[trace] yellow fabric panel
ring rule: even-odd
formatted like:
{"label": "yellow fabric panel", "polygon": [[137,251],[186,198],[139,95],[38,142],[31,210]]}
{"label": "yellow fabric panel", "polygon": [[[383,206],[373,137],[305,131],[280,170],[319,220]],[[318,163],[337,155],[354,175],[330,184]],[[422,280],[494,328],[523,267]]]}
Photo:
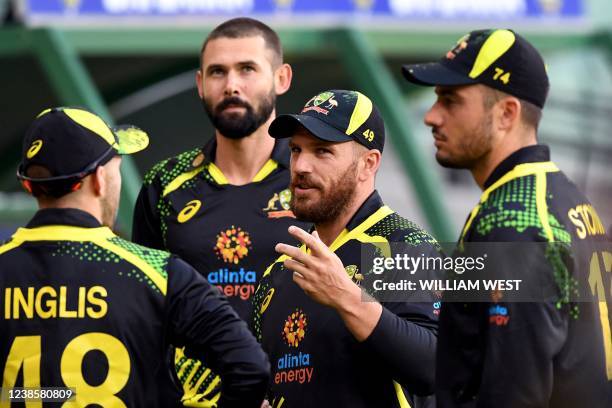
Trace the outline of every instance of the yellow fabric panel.
{"label": "yellow fabric panel", "polygon": [[405,396],[401,387],[398,383],[394,381],[393,383],[396,393],[398,400],[398,401],[400,408],[411,408],[411,407]]}
{"label": "yellow fabric panel", "polygon": [[472,211],[462,231],[460,243],[462,243],[465,235],[469,229],[480,208],[480,205],[486,201],[491,193],[492,192],[504,184],[516,178],[535,174],[540,172],[544,173],[560,171],[559,169],[553,162],[547,161],[549,162],[542,162],[528,163],[517,165],[510,171],[485,190],[481,195],[479,202]]}
{"label": "yellow fabric panel", "polygon": [[103,120],[97,116],[89,112],[78,109],[72,109],[68,108],[63,110],[64,113],[77,123],[95,133],[101,137],[111,146],[115,146],[116,144],[114,134]]}
{"label": "yellow fabric panel", "polygon": [[474,79],[481,75],[485,71],[509,49],[515,43],[515,35],[510,30],[501,29],[493,32],[487,39],[481,48],[473,65],[472,69],[469,74],[470,78]]}
{"label": "yellow fabric panel", "polygon": [[269,175],[278,167],[278,163],[274,160],[273,159],[269,159],[259,171],[255,176],[252,181],[254,182],[258,182],[263,180]]}
{"label": "yellow fabric panel", "polygon": [[208,166],[208,170],[213,179],[220,185],[229,184],[228,180],[226,178],[222,172],[215,164],[211,162]]}
{"label": "yellow fabric panel", "polygon": [[358,97],[356,104],[351,116],[348,127],[345,133],[348,135],[350,135],[364,123],[369,117],[372,111],[373,107],[371,100],[363,94],[356,92]]}
{"label": "yellow fabric panel", "polygon": [[184,183],[189,180],[193,178],[198,174],[204,170],[204,166],[200,166],[188,172],[183,173],[178,176],[169,183],[163,190],[162,197],[166,196],[180,187]]}

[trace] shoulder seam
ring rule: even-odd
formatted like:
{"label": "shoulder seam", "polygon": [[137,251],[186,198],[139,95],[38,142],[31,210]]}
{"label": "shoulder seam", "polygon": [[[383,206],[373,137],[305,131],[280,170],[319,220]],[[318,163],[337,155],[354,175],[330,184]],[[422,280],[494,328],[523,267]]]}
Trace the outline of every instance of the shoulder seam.
{"label": "shoulder seam", "polygon": [[[195,148],[169,158],[164,159],[153,166],[146,174],[144,178],[144,183],[151,184],[155,179],[159,179],[162,190],[165,189],[176,177],[172,177],[170,180],[164,180],[161,174],[164,170],[168,172],[174,171],[178,172],[177,177],[182,174],[189,170],[192,165],[192,160],[201,152],[201,148]],[[186,159],[188,164],[181,163],[182,159]],[[165,168],[169,166],[171,167],[169,169]]]}
{"label": "shoulder seam", "polygon": [[[163,295],[166,295],[167,289],[167,276],[163,276],[158,270],[145,259],[137,253],[114,242],[109,239],[97,239],[92,242],[118,255],[122,259],[140,269],[155,285]],[[113,237],[148,251],[154,252],[162,255],[166,260],[170,258],[171,254],[166,251],[159,250],[146,247],[134,243],[130,241],[126,241],[119,237]]]}

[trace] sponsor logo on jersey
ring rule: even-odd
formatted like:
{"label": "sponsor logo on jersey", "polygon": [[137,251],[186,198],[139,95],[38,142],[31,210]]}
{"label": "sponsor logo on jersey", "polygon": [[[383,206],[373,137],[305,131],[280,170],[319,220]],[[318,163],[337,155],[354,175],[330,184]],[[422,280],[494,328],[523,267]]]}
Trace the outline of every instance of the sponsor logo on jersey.
{"label": "sponsor logo on jersey", "polygon": [[433,314],[437,316],[439,316],[440,313],[441,303],[442,302],[438,301],[433,303]]}
{"label": "sponsor logo on jersey", "polygon": [[185,206],[179,213],[176,220],[180,223],[184,223],[188,221],[198,212],[201,207],[202,203],[200,200],[193,200],[188,202]]}
{"label": "sponsor logo on jersey", "polygon": [[227,297],[239,297],[243,300],[247,300],[254,294],[257,281],[256,271],[246,270],[243,267],[238,270],[231,270],[227,268],[221,268],[219,269],[208,273],[207,280],[212,284],[216,285],[219,290]]}
{"label": "sponsor logo on jersey", "polygon": [[267,293],[260,307],[260,314],[263,314],[267,309],[270,303],[275,292],[275,288],[271,288]]}
{"label": "sponsor logo on jersey", "polygon": [[507,308],[499,305],[494,305],[489,308],[489,324],[497,326],[505,326],[508,324],[510,317]]}
{"label": "sponsor logo on jersey", "polygon": [[250,234],[239,227],[232,226],[220,232],[217,236],[217,241],[214,250],[218,258],[223,260],[224,262],[237,265],[243,259],[247,256],[252,245],[251,244]]}
{"label": "sponsor logo on jersey", "polygon": [[[254,294],[257,282],[256,272],[242,268],[235,270],[228,268],[218,268],[220,269],[208,273],[208,279],[210,283],[215,284],[220,291],[227,297],[239,297],[243,300],[248,300]],[[217,236],[217,242],[213,249],[218,258],[231,265],[238,265],[248,254],[252,247],[252,242],[249,233],[238,227],[232,225],[231,227],[221,231]]]}
{"label": "sponsor logo on jersey", "polygon": [[[296,382],[300,384],[309,383],[312,379],[314,369],[311,365],[311,355],[300,351],[298,352],[291,352],[287,353],[278,359],[276,367],[277,371],[274,376],[274,381],[276,384]],[[308,319],[305,313],[301,309],[297,309],[287,317],[284,323],[281,335],[283,339],[290,349],[297,349],[305,336],[308,323]]]}

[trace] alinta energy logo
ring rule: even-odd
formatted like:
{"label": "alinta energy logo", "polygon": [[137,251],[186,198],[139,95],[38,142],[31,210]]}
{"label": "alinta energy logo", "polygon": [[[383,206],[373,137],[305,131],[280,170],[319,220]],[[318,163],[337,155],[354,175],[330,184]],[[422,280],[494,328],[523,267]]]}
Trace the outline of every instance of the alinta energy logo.
{"label": "alinta energy logo", "polygon": [[300,345],[298,344],[304,339],[307,323],[307,319],[305,314],[301,310],[297,309],[286,320],[283,327],[282,336],[289,346],[296,348]]}
{"label": "alinta energy logo", "polygon": [[[209,272],[207,278],[209,282],[217,286],[222,293],[228,297],[239,297],[243,300],[247,300],[254,294],[257,281],[257,276],[255,271],[242,269],[234,270],[227,268],[219,268],[218,270]],[[220,232],[217,236],[217,243],[213,249],[218,258],[231,265],[236,265],[247,256],[252,248],[252,243],[249,233],[234,225]]]}
{"label": "alinta energy logo", "polygon": [[489,308],[489,324],[496,326],[507,326],[510,318],[508,310],[506,307],[499,305],[494,305]]}
{"label": "alinta energy logo", "polygon": [[247,256],[251,247],[251,242],[250,235],[239,227],[232,226],[231,227],[220,232],[217,236],[217,242],[214,248],[214,250],[218,257],[224,261],[224,262],[237,265],[240,261]]}
{"label": "alinta energy logo", "polygon": [[[289,352],[278,359],[274,380],[276,384],[297,382],[301,384],[309,383],[312,379],[314,369],[311,365],[311,354],[302,352],[294,353]],[[308,317],[301,309],[297,309],[291,313],[285,321],[283,327],[281,334],[282,338],[290,348],[298,348],[305,337],[308,324]]]}

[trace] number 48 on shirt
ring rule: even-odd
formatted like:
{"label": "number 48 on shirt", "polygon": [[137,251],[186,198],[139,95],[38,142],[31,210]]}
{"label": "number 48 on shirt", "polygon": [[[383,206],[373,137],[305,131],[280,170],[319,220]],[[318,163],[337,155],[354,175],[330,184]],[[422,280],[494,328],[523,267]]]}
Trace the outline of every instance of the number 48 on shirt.
{"label": "number 48 on shirt", "polygon": [[[130,371],[130,359],[126,347],[116,338],[108,334],[97,332],[91,332],[77,336],[68,343],[62,353],[59,370],[66,387],[76,389],[76,399],[63,403],[62,408],[69,408],[85,406],[94,404],[104,407],[126,407],[122,400],[116,396],[128,382]],[[23,387],[32,388],[40,388],[41,384],[40,376],[42,355],[42,336],[38,335],[15,337],[10,349],[3,372],[2,388],[15,388],[19,372],[23,369]],[[108,374],[101,384],[93,386],[86,382],[81,368],[85,355],[94,350],[102,352],[107,360],[108,364]],[[42,408],[42,401],[29,401],[25,403],[26,408]],[[0,408],[9,407],[11,402],[0,401]],[[52,386],[61,386],[59,383]]]}

